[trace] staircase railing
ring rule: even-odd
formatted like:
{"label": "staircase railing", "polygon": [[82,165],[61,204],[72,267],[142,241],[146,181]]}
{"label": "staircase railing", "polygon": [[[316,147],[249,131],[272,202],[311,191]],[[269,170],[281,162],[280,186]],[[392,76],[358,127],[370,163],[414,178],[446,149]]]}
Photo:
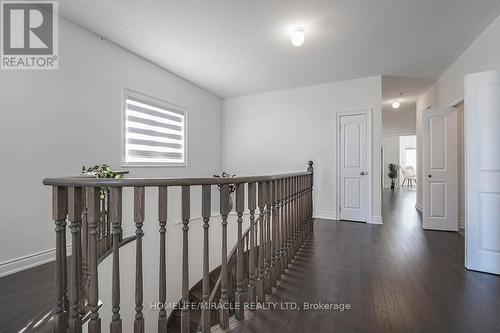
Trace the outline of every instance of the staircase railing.
{"label": "staircase railing", "polygon": [[[253,308],[252,304],[265,301],[266,294],[270,294],[306,237],[313,229],[312,208],[313,170],[311,161],[306,172],[276,175],[226,178],[151,178],[101,179],[74,177],[64,178],[46,178],[43,183],[52,187],[52,211],[56,234],[56,296],[54,312],[54,332],[81,332],[83,314],[81,310],[84,300],[90,310],[87,331],[94,333],[101,332],[101,319],[99,315],[98,260],[100,252],[98,242],[100,233],[101,209],[100,188],[110,188],[109,207],[109,220],[111,224],[112,265],[112,316],[110,326],[110,332],[122,332],[122,320],[120,312],[120,247],[122,224],[122,188],[133,188],[134,221],[136,229],[135,309],[134,332],[144,332],[143,297],[143,261],[142,230],[145,217],[145,187],[155,187],[158,191],[159,253],[159,282],[158,295],[160,303],[166,303],[166,255],[167,189],[173,187],[181,187],[182,243],[182,269],[181,332],[187,333],[198,328],[191,328],[189,296],[189,234],[191,187],[201,187],[203,227],[203,290],[201,330],[210,333],[211,319],[211,293],[209,279],[209,246],[208,231],[211,214],[211,187],[218,185],[220,189],[220,212],[222,223],[222,245],[220,279],[220,299],[216,301],[218,305],[219,323],[222,328],[228,328],[230,309],[230,289],[234,289],[234,301],[235,317],[239,320],[244,319],[244,307]],[[236,255],[228,258],[227,248],[228,244],[227,229],[231,183],[236,185],[237,238]],[[72,252],[77,260],[71,260],[70,284],[68,289],[66,258],[66,220],[70,221]],[[167,311],[163,306],[158,313],[158,332],[167,332]],[[250,225],[248,233],[243,237],[242,225],[246,202],[249,213]],[[84,196],[86,200],[88,231],[86,236],[82,210]],[[87,236],[88,252],[86,260],[82,255],[81,244]],[[87,281],[88,288],[81,287]],[[82,272],[88,272],[87,278]]]}

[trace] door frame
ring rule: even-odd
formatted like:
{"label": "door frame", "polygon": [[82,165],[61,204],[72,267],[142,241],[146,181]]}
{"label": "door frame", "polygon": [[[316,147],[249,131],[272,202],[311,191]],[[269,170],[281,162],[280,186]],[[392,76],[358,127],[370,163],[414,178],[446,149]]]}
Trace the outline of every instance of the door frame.
{"label": "door frame", "polygon": [[373,178],[372,169],[372,109],[364,109],[362,110],[340,111],[335,111],[335,125],[336,133],[335,137],[336,141],[335,148],[336,164],[336,204],[335,202],[336,208],[335,214],[336,216],[336,220],[340,220],[341,213],[339,209],[341,201],[341,192],[340,187],[341,175],[340,138],[341,133],[340,130],[340,121],[342,116],[367,115],[367,134],[368,144],[367,155],[368,163],[367,167],[368,177],[367,210],[367,219],[366,223],[372,223],[372,176]]}

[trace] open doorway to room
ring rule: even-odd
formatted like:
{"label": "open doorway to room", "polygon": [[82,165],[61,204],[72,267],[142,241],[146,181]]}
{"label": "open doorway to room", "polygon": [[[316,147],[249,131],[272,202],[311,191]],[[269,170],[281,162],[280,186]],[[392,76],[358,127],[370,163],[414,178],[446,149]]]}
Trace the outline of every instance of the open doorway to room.
{"label": "open doorway to room", "polygon": [[[426,82],[418,79],[405,77],[383,76],[382,81],[382,97],[383,101],[382,112],[383,137],[382,142],[382,172],[383,216],[384,220],[404,221],[406,226],[409,222],[416,227],[421,227],[416,208],[417,196],[417,185],[420,181],[418,177],[417,162],[418,150],[416,134],[416,102]],[[409,216],[414,216],[410,222]],[[389,215],[396,218],[391,219]]]}
{"label": "open doorway to room", "polygon": [[405,202],[414,209],[416,202],[416,188],[418,181],[417,176],[417,144],[416,135],[385,135],[382,140],[383,150],[383,180],[382,185],[383,189],[383,193],[387,195],[405,197]]}
{"label": "open doorway to room", "polygon": [[415,191],[417,182],[417,144],[416,135],[410,135],[408,136],[399,136],[399,176],[400,186],[404,188],[405,186],[409,190]]}

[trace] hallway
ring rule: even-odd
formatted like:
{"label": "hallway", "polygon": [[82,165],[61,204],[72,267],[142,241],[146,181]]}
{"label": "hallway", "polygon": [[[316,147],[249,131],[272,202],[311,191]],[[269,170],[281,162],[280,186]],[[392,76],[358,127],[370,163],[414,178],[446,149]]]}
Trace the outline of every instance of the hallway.
{"label": "hallway", "polygon": [[359,223],[318,220],[315,226],[315,231],[271,299],[272,303],[294,301],[300,306],[305,302],[341,303],[350,304],[350,311],[318,310],[301,311],[282,309],[257,311],[252,319],[245,322],[232,332],[445,332],[499,332],[500,325],[500,276],[469,272],[464,267],[464,238],[457,233],[429,231],[422,230],[420,217],[414,207],[415,192],[383,190],[384,226]]}

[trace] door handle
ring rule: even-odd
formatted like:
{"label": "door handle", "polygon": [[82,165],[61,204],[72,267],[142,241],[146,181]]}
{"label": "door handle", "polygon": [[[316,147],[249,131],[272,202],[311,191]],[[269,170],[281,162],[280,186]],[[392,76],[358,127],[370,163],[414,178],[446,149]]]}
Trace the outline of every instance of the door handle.
{"label": "door handle", "polygon": [[368,173],[366,173],[363,171],[359,173],[361,174],[359,175],[363,176],[367,174]]}
{"label": "door handle", "polygon": [[427,176],[430,178],[432,178],[432,175],[430,174]]}

